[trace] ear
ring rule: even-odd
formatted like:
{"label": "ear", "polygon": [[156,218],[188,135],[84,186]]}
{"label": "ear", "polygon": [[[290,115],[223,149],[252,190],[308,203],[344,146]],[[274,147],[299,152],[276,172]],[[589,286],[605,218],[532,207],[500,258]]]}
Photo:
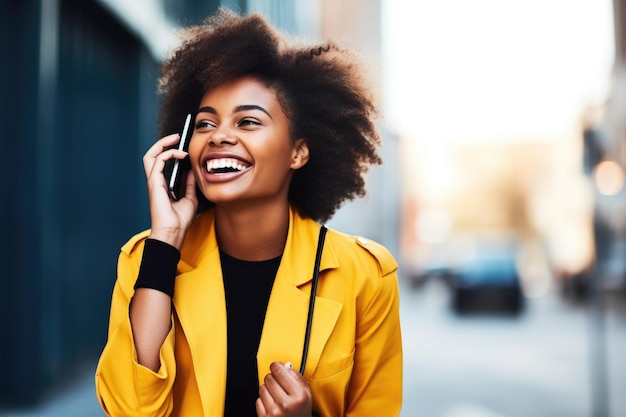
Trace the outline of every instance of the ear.
{"label": "ear", "polygon": [[294,141],[292,152],[292,162],[290,166],[291,169],[295,170],[299,169],[304,166],[308,162],[309,158],[309,149],[305,139],[301,138]]}

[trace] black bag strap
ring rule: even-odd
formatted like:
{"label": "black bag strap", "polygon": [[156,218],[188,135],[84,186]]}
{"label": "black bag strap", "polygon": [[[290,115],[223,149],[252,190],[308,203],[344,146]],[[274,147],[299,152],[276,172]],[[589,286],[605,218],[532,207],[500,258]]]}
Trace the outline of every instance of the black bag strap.
{"label": "black bag strap", "polygon": [[308,312],[304,343],[300,370],[300,374],[304,374],[308,351],[314,309],[319,273],[321,259],[327,228],[323,224],[320,229],[316,253],[316,255],[313,273]]}

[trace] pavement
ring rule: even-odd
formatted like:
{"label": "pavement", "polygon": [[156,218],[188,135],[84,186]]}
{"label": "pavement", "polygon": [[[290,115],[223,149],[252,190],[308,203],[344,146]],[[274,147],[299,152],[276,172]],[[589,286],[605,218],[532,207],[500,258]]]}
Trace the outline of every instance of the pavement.
{"label": "pavement", "polygon": [[0,416],[5,417],[106,417],[100,407],[95,395],[94,378],[94,372],[85,372],[72,383],[68,384],[65,388],[54,395],[47,401],[36,407],[10,411],[0,411]]}
{"label": "pavement", "polygon": [[599,330],[586,305],[574,305],[563,300],[556,287],[539,298],[527,299],[526,311],[517,318],[493,314],[459,316],[451,311],[450,290],[438,282],[431,282],[419,289],[401,288],[401,310],[404,351],[404,401],[401,417],[626,417],[626,311],[623,307],[605,312],[604,328]]}

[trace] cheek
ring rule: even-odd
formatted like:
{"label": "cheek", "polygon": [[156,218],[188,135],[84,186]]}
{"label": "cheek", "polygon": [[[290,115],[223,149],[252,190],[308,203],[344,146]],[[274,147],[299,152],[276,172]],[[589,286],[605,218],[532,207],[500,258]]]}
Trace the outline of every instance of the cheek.
{"label": "cheek", "polygon": [[291,164],[291,148],[282,144],[279,145],[273,144],[273,146],[266,146],[258,149],[256,153],[256,159],[259,163],[263,161],[262,166],[270,172],[274,172],[274,174],[280,171],[281,172],[288,170]]}
{"label": "cheek", "polygon": [[266,141],[259,151],[269,158],[275,159],[276,161],[281,163],[290,161],[293,151],[293,145],[291,139],[283,131],[279,131],[270,136],[270,140]]}

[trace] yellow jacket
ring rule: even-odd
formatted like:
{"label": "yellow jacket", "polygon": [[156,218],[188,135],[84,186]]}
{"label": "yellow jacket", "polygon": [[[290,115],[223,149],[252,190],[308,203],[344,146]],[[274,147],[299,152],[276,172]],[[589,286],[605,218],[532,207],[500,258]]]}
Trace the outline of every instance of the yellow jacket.
{"label": "yellow jacket", "polygon": [[[182,248],[175,286],[173,326],[160,352],[161,366],[156,373],[137,363],[128,311],[148,230],[136,235],[122,247],[118,265],[118,277],[113,291],[107,344],[102,353],[96,372],[96,392],[103,410],[111,417],[152,416],[223,417],[226,377],[226,315],[224,293],[212,211],[207,211],[195,220]],[[322,416],[398,416],[401,407],[402,379],[402,354],[396,262],[384,247],[374,242],[328,230],[323,253],[305,376],[309,380],[313,396],[313,409]],[[313,220],[301,217],[295,210],[291,210],[289,231],[285,248],[269,301],[257,357],[259,380],[261,385],[272,361],[291,361],[298,370],[302,352],[314,260],[320,226]]]}

